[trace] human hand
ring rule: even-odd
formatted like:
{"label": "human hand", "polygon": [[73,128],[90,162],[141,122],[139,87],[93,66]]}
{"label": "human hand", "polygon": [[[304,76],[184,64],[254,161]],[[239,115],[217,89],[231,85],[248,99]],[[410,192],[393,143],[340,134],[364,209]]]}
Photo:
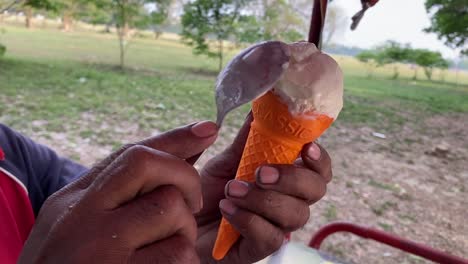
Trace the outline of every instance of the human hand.
{"label": "human hand", "polygon": [[[256,182],[250,183],[234,180],[237,169],[249,131],[252,118],[249,116],[234,142],[230,147],[207,163],[201,172],[204,206],[201,212],[196,217],[199,229],[197,245],[197,250],[202,263],[251,263],[261,260],[280,248],[284,240],[285,234],[296,230],[304,226],[309,218],[309,206],[322,198],[326,191],[326,185],[332,178],[331,160],[327,152],[318,145],[314,143],[306,145],[302,151],[301,156],[294,165],[271,164],[258,169],[256,175]],[[223,260],[217,262],[212,258],[211,254],[222,215],[241,233],[241,238],[231,249]]]}
{"label": "human hand", "polygon": [[193,214],[201,209],[202,203],[200,178],[192,163],[195,157],[215,141],[217,134],[217,126],[211,122],[202,122],[196,124],[179,128],[134,144],[127,145],[104,160],[90,170],[85,176],[54,194],[46,201],[40,212],[35,225],[23,249],[19,263],[200,263],[195,249],[197,226]]}

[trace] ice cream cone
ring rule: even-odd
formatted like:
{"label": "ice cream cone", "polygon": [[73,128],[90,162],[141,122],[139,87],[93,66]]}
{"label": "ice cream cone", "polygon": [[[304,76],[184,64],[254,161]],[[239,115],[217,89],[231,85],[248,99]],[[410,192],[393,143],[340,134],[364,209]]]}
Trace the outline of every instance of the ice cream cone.
{"label": "ice cream cone", "polygon": [[[304,145],[317,139],[332,123],[334,119],[326,115],[313,112],[305,113],[301,115],[292,115],[285,104],[280,100],[279,96],[270,91],[266,94],[253,102],[252,110],[254,118],[238,169],[236,179],[251,182],[255,181],[255,172],[258,167],[265,164],[292,164],[298,157]],[[214,246],[212,254],[216,260],[222,260],[239,237],[239,233],[231,226],[227,220],[223,218],[219,228],[217,239]]]}

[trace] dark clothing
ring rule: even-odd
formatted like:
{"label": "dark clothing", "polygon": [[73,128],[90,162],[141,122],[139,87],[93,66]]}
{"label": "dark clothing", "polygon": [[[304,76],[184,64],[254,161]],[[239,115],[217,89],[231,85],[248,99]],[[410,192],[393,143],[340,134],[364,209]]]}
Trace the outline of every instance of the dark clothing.
{"label": "dark clothing", "polygon": [[85,167],[59,156],[53,151],[46,147],[37,143],[0,123],[0,263],[15,263],[34,223],[34,219],[46,199],[52,194],[79,177],[88,170]]}

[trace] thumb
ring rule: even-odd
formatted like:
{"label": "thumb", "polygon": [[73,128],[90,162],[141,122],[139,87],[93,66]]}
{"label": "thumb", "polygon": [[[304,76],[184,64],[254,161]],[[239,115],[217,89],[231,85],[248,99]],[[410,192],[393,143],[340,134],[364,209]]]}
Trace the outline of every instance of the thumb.
{"label": "thumb", "polygon": [[166,152],[182,159],[188,159],[200,153],[213,144],[216,139],[218,131],[218,128],[216,124],[210,121],[204,121],[170,130],[155,137],[149,138],[139,143],[139,144],[161,151]]}
{"label": "thumb", "polygon": [[249,112],[246,118],[244,123],[234,140],[233,143],[220,154],[215,157],[208,162],[203,169],[203,175],[211,175],[222,178],[233,178],[237,171],[238,166],[240,162],[250,129],[250,126],[253,120],[252,112]]}
{"label": "thumb", "polygon": [[127,144],[115,152],[110,155],[105,159],[94,166],[86,176],[79,180],[77,187],[83,189],[90,185],[99,173],[110,164],[126,150],[131,147],[136,145],[140,145],[168,153],[179,158],[187,160],[203,151],[214,143],[217,137],[218,132],[218,128],[216,124],[210,121],[203,121],[197,123],[177,128],[135,143]]}

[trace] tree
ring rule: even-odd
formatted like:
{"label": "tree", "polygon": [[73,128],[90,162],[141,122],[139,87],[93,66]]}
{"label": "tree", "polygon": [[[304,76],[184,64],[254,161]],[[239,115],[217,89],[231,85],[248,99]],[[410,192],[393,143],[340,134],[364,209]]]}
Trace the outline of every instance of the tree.
{"label": "tree", "polygon": [[159,37],[162,33],[162,26],[166,23],[169,13],[169,12],[172,2],[171,0],[161,0],[154,3],[155,4],[154,9],[156,11],[152,11],[149,15],[149,23],[155,35],[155,39],[158,39]]}
{"label": "tree", "polygon": [[436,52],[424,49],[417,49],[412,51],[412,56],[415,63],[420,66],[424,69],[424,72],[428,80],[431,80],[434,68],[448,68],[448,63],[442,56],[440,52]]}
{"label": "tree", "polygon": [[[197,55],[203,54],[209,57],[218,58],[218,67],[221,71],[225,50],[224,41],[236,36],[236,29],[235,25],[238,24],[240,15],[239,11],[245,4],[245,0],[196,0],[185,5],[182,20],[182,36],[185,43],[193,47],[193,53]],[[208,38],[212,39],[216,43],[214,48]]]}
{"label": "tree", "polygon": [[25,28],[31,28],[33,24],[33,9],[53,10],[54,8],[53,3],[48,0],[28,0],[24,1],[20,0],[11,0],[13,1],[0,0],[0,16],[6,11],[13,10],[17,12],[23,12],[25,16]]}
{"label": "tree", "polygon": [[323,38],[323,46],[330,46],[333,42],[333,38],[339,34],[343,34],[344,30],[346,30],[348,23],[348,18],[345,11],[337,5],[331,4],[328,8],[324,27]]}
{"label": "tree", "polygon": [[[87,0],[83,0],[85,5],[84,8],[79,9],[75,14],[75,18],[79,19],[79,20],[92,25],[108,25],[108,26],[112,25],[115,21],[113,21],[114,14],[113,10],[107,9],[108,5],[101,5],[101,1]],[[110,28],[109,31],[110,33]]]}
{"label": "tree", "polygon": [[82,0],[50,0],[53,4],[55,8],[56,13],[57,13],[61,16],[62,24],[61,26],[62,30],[66,31],[70,31],[73,23],[77,16],[77,12],[78,14],[82,9],[86,9],[87,4],[88,3]]}
{"label": "tree", "polygon": [[288,42],[301,40],[303,36],[300,31],[305,26],[302,19],[298,15],[290,4],[285,0],[261,0],[261,4],[263,11],[259,20],[261,27],[260,29],[263,34],[262,40],[267,40],[274,39],[286,41]]}
{"label": "tree", "polygon": [[260,41],[264,39],[264,34],[262,31],[262,27],[261,23],[256,16],[252,15],[246,15],[244,16],[240,16],[237,23],[235,27],[237,30],[236,34],[238,42],[243,43],[252,43]]}
{"label": "tree", "polygon": [[366,68],[367,74],[369,78],[373,76],[374,69],[382,65],[379,62],[379,54],[375,51],[364,51],[355,56],[357,59],[366,65]]}
{"label": "tree", "polygon": [[24,11],[25,19],[25,24],[26,28],[32,28],[33,11],[31,6],[24,5],[22,9]]}
{"label": "tree", "polygon": [[65,31],[70,31],[74,20],[79,19],[89,22],[89,18],[93,16],[97,16],[99,14],[102,16],[109,13],[108,11],[100,10],[96,9],[96,6],[94,0],[29,0],[22,4],[22,9],[26,16],[26,26],[30,27],[31,23],[32,15],[34,9],[36,10],[40,9],[48,12],[52,15],[57,15],[61,16],[62,23],[61,28]]}
{"label": "tree", "polygon": [[[15,9],[17,5],[21,5],[22,7],[33,8],[49,10],[51,10],[54,8],[50,1],[48,0],[27,0],[24,2],[20,0],[8,1],[0,0],[0,15],[7,11],[11,9]],[[6,47],[2,44],[0,42],[0,58],[4,55],[6,51]],[[26,26],[28,26],[28,23],[32,21],[28,20],[26,22]]]}
{"label": "tree", "polygon": [[263,0],[259,2],[254,1],[251,5],[246,7],[245,10],[248,10],[252,8],[257,8],[261,10],[261,12],[253,13],[248,15],[244,15],[239,18],[239,22],[236,26],[237,30],[239,31],[237,35],[240,42],[245,42],[250,43],[274,39],[289,42],[297,41],[303,39],[304,34],[302,32],[303,22],[291,5],[284,0]]}
{"label": "tree", "polygon": [[[164,21],[167,16],[167,6],[169,2],[166,0],[113,0],[115,7],[115,11],[116,25],[119,42],[120,52],[120,67],[123,69],[125,65],[125,57],[129,42],[132,37],[130,33],[130,28],[146,28],[151,25],[154,26]],[[153,5],[155,9],[151,10],[144,7],[148,5]]]}
{"label": "tree", "polygon": [[109,21],[108,25],[113,24],[115,25],[118,38],[119,48],[119,67],[124,70],[125,64],[126,53],[133,35],[130,31],[132,28],[137,29],[145,29],[163,23],[167,16],[167,7],[170,3],[169,0],[85,0],[93,2],[99,10],[112,10],[111,14],[108,18]]}
{"label": "tree", "polygon": [[48,0],[28,0],[24,1],[20,0],[11,0],[13,1],[0,0],[0,14],[11,9],[14,9],[16,6],[21,5],[29,6],[33,8],[40,9],[51,10],[54,8],[52,3]]}
{"label": "tree", "polygon": [[462,48],[462,54],[468,54],[468,50],[466,47],[468,35],[468,5],[466,0],[427,0],[425,4],[426,10],[429,14],[432,14],[431,21],[431,26],[425,29],[426,32],[432,32],[437,34],[439,39],[443,39],[447,45],[453,48]]}
{"label": "tree", "polygon": [[380,65],[387,64],[393,64],[393,74],[392,79],[397,79],[399,75],[398,63],[407,63],[410,59],[410,52],[411,48],[409,44],[403,45],[397,42],[393,41],[387,41],[385,44],[378,48],[380,54],[379,59]]}

